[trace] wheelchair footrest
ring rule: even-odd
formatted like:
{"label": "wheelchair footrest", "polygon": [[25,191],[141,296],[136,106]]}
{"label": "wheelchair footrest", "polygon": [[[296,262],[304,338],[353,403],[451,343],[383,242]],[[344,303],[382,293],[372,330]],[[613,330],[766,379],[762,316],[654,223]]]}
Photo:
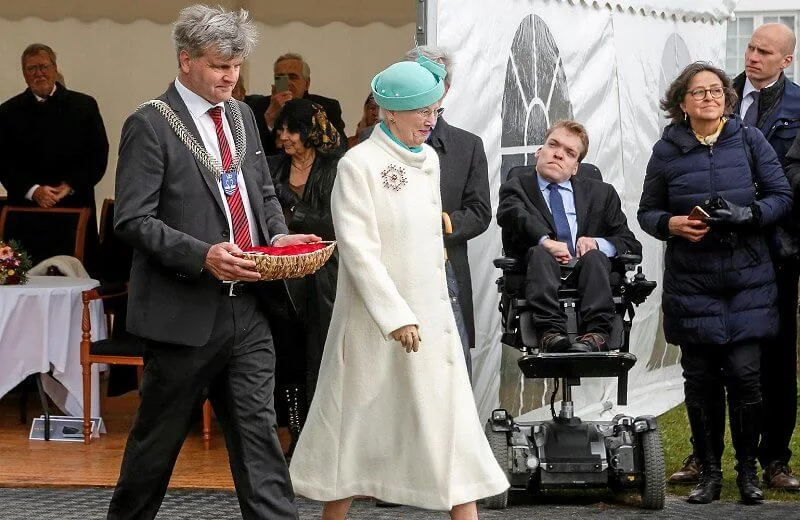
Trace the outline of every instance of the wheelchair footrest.
{"label": "wheelchair footrest", "polygon": [[518,365],[526,378],[569,378],[592,377],[618,377],[626,374],[634,365],[637,359],[634,354],[627,352],[614,352],[586,353],[541,353],[527,355],[518,360]]}

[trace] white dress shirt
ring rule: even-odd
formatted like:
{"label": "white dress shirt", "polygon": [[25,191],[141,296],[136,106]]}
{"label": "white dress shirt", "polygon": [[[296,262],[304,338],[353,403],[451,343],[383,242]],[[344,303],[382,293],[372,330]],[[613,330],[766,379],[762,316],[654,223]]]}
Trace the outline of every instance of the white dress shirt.
{"label": "white dress shirt", "polygon": [[[743,119],[748,109],[753,102],[753,98],[750,94],[751,92],[758,91],[760,92],[760,90],[755,88],[749,79],[746,77],[743,89],[742,96],[739,113],[740,117]],[[773,82],[763,88],[769,88],[777,82]]]}
{"label": "white dress shirt", "polygon": [[[206,150],[211,154],[222,164],[222,160],[214,122],[208,111],[215,106],[222,106],[222,116],[223,129],[234,159],[237,155],[236,145],[225,113],[225,102],[214,105],[182,85],[176,77],[175,84],[176,89],[186,106],[199,132]],[[253,246],[258,246],[258,231],[247,193],[247,187],[240,169],[237,173],[237,182],[241,195]],[[223,201],[230,234],[230,242],[234,242],[234,235],[230,210],[227,203],[227,198],[220,182],[216,182],[217,188]]]}

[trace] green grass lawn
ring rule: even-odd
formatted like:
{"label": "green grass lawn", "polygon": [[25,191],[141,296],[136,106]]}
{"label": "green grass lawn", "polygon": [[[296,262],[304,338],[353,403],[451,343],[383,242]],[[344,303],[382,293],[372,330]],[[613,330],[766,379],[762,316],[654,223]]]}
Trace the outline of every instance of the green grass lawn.
{"label": "green grass lawn", "polygon": [[[664,449],[667,477],[682,467],[684,458],[690,453],[691,445],[689,440],[690,430],[685,406],[682,404],[658,417],[658,424],[661,431],[663,445]],[[739,495],[736,483],[735,459],[729,430],[726,424],[725,449],[722,462],[723,474],[723,481],[722,500],[739,501]],[[766,499],[770,500],[791,501],[800,502],[800,493],[770,490],[763,487]],[[797,464],[800,456],[800,434],[796,427],[791,440],[791,449],[793,453],[792,463]],[[668,486],[667,491],[672,494],[686,496],[693,486]],[[761,475],[761,468],[759,467],[759,479]]]}

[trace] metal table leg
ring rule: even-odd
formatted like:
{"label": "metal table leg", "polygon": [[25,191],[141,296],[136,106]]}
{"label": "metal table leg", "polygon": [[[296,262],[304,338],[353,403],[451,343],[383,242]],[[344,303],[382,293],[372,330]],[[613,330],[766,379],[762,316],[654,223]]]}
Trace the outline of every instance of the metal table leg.
{"label": "metal table leg", "polygon": [[42,380],[43,374],[40,373],[36,378],[36,381],[40,399],[42,408],[44,412],[45,417],[44,432],[44,440],[49,442],[50,438],[50,416],[49,409],[47,401],[47,397],[44,391],[43,386]]}

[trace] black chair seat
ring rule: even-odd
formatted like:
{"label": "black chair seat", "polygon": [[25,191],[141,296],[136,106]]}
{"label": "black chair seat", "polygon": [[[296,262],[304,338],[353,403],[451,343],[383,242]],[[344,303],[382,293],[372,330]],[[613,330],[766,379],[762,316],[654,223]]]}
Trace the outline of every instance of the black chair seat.
{"label": "black chair seat", "polygon": [[133,336],[128,336],[121,338],[113,338],[92,342],[89,349],[91,355],[116,356],[141,357],[144,353],[144,340]]}
{"label": "black chair seat", "polygon": [[612,351],[597,353],[542,353],[523,356],[517,363],[526,378],[569,378],[592,377],[617,377],[625,375],[635,365],[637,358],[633,353]]}

